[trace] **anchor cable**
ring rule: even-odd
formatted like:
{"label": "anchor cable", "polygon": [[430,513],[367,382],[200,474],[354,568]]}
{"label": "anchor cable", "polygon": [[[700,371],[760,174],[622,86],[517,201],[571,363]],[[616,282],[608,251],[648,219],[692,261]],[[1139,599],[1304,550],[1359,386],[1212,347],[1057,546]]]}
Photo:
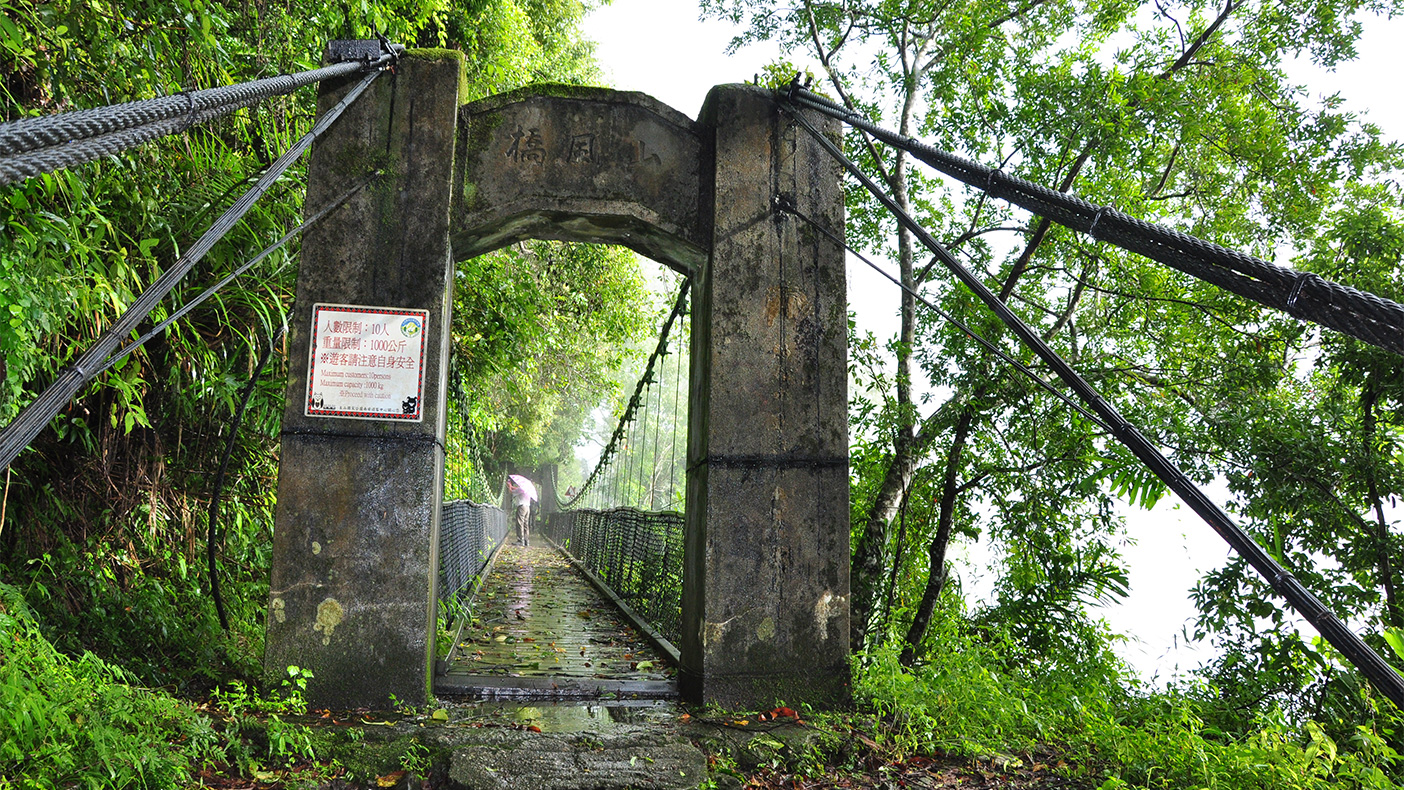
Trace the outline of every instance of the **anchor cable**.
{"label": "anchor cable", "polygon": [[929,300],[915,289],[909,287],[812,218],[797,209],[791,201],[777,194],[773,202],[776,208],[799,218],[890,281],[944,319],[955,326],[986,349],[1022,373],[1031,380],[1107,433],[1112,433],[1111,428],[1096,415],[1079,403],[1060,391],[1031,369],[1010,355],[997,345],[974,331],[965,323]]}
{"label": "anchor cable", "polygon": [[110,155],[163,136],[179,133],[277,95],[285,95],[309,84],[369,71],[376,73],[394,63],[405,48],[399,45],[380,44],[381,53],[296,73],[163,97],[0,123],[0,186]]}
{"label": "anchor cable", "polygon": [[131,304],[107,332],[103,333],[75,363],[64,371],[0,433],[0,467],[6,467],[103,367],[116,348],[156,306],[273,185],[369,86],[383,72],[373,71],[366,75],[292,147],[275,161],[250,189],[234,202],[186,252]]}
{"label": "anchor cable", "polygon": [[315,225],[326,216],[343,204],[380,175],[378,171],[370,177],[366,178],[283,236],[219,281],[182,306],[174,313],[140,337],[124,346],[105,361],[102,367],[95,372],[94,377],[109,369],[187,314],[235,279],[288,243],[292,239]]}

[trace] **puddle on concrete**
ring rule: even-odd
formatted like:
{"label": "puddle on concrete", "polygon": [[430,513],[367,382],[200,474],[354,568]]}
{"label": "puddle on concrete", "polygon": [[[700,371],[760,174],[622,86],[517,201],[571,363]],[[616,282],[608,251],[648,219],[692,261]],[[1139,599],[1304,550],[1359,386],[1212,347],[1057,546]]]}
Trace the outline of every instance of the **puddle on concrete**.
{"label": "puddle on concrete", "polygon": [[601,701],[566,701],[490,701],[455,703],[450,706],[455,722],[524,727],[536,726],[543,732],[565,733],[587,731],[602,732],[617,727],[662,724],[676,721],[685,711],[677,702],[658,700]]}

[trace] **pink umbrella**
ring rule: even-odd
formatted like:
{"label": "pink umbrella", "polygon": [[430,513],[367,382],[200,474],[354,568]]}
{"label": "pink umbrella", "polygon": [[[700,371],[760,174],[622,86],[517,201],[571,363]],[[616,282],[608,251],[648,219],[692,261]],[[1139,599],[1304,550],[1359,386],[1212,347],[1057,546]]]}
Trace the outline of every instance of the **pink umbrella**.
{"label": "pink umbrella", "polygon": [[539,498],[535,485],[528,479],[520,475],[509,475],[508,479],[510,486],[523,492],[529,500],[534,501],[539,500]]}

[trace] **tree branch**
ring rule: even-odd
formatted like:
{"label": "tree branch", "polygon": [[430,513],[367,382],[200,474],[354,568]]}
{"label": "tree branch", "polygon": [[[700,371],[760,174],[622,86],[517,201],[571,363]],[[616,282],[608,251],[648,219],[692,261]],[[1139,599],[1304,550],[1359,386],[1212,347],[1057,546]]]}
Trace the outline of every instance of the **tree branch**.
{"label": "tree branch", "polygon": [[1243,5],[1246,0],[1227,0],[1224,8],[1212,24],[1202,32],[1200,36],[1186,49],[1178,60],[1164,72],[1158,76],[1163,79],[1167,78],[1182,69],[1190,63],[1201,48],[1207,44],[1210,39],[1227,20],[1231,14]]}

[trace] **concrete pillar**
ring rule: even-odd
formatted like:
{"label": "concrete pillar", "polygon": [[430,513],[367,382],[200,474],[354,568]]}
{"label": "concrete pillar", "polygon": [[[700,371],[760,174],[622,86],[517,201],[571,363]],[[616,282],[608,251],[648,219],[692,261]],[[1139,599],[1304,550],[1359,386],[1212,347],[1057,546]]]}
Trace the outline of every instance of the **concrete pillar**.
{"label": "concrete pillar", "polygon": [[[462,56],[455,52],[410,50],[392,75],[383,75],[313,148],[304,213],[312,214],[376,169],[384,176],[305,234],[289,346],[290,369],[283,428],[265,664],[268,674],[279,677],[290,664],[313,670],[306,698],[316,708],[386,707],[391,695],[408,702],[424,703],[430,690],[436,617],[437,533],[443,480],[444,394],[453,273],[448,239],[454,150]],[[315,303],[427,310],[420,421],[307,416],[311,320]],[[354,80],[323,84],[317,105],[322,113],[339,100]]]}
{"label": "concrete pillar", "polygon": [[546,464],[537,467],[536,474],[532,479],[536,482],[539,498],[539,507],[536,514],[539,520],[535,527],[543,526],[546,518],[551,514],[559,510],[557,503],[558,499],[557,484],[558,464]]}
{"label": "concrete pillar", "polygon": [[[753,709],[777,702],[837,705],[848,698],[849,517],[845,275],[843,250],[794,218],[777,212],[771,204],[776,193],[791,196],[800,210],[841,235],[844,221],[838,165],[776,108],[768,92],[752,87],[725,84],[711,90],[699,120],[704,149],[702,210],[712,221],[710,258],[697,274],[693,289],[691,393],[681,679],[684,694],[698,702]],[[837,123],[814,119],[818,127],[837,137]]]}

